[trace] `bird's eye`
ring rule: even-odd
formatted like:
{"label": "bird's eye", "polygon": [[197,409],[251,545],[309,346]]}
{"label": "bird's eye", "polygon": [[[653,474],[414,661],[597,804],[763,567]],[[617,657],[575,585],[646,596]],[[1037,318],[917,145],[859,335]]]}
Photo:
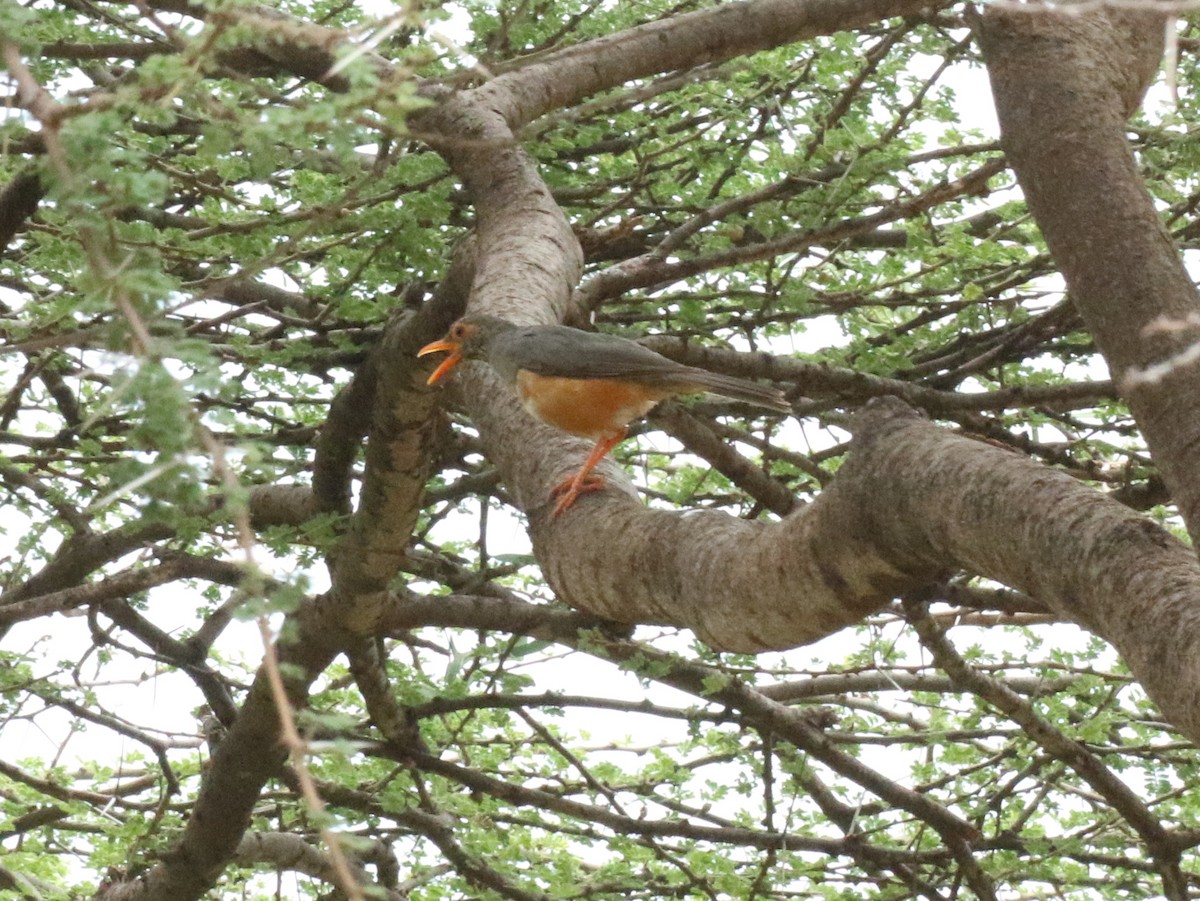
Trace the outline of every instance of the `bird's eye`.
{"label": "bird's eye", "polygon": [[451,337],[457,340],[461,340],[467,337],[467,327],[464,323],[458,322],[451,327]]}

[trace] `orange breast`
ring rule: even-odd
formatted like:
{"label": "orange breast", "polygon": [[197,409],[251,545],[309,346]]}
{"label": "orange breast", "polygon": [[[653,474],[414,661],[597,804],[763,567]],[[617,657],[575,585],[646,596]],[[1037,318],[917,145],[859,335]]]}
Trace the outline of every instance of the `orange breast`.
{"label": "orange breast", "polygon": [[622,428],[631,421],[644,415],[659,401],[677,392],[666,388],[649,386],[635,382],[605,379],[575,379],[538,375],[526,370],[519,370],[517,377],[518,393],[526,409],[544,421],[567,432],[595,441]]}

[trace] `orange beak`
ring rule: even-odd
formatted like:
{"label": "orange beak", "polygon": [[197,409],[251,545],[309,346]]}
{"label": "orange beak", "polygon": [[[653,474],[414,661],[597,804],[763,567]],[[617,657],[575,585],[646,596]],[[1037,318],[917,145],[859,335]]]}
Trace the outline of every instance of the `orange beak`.
{"label": "orange beak", "polygon": [[440,363],[427,380],[426,385],[433,385],[463,360],[460,343],[447,339],[442,339],[428,344],[420,349],[417,354],[418,358],[435,352],[446,352],[450,355]]}

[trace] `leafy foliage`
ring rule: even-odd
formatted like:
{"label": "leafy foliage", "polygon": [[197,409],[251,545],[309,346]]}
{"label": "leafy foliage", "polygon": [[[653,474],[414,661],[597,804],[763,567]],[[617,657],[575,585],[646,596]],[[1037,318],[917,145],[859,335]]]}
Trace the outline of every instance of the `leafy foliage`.
{"label": "leafy foliage", "polygon": [[[542,2],[446,5],[463,46],[450,51],[404,11],[376,22],[359,3],[205,4],[207,19],[178,3],[0,5],[0,33],[18,41],[28,74],[60,105],[54,130],[20,109],[17,71],[0,131],[0,182],[36,177],[41,201],[0,256],[4,575],[0,685],[0,897],[70,897],[145,871],[174,846],[229,722],[219,700],[242,704],[263,648],[250,617],[271,616],[277,628],[327,583],[327,558],[346,532],[346,510],[322,508],[297,521],[259,521],[257,489],[313,488],[321,433],[337,398],[398,312],[430,296],[474,222],[470,200],[411,118],[428,104],[417,85],[508,71],[552,51],[706,4]],[[333,822],[383,898],[950,898],[983,881],[1003,897],[1144,898],[1157,894],[1158,876],[1128,807],[1099,793],[1008,714],[937,669],[896,606],[849,633],[785,655],[720,655],[671,630],[524,635],[430,621],[380,639],[391,699],[416,736],[407,753],[381,736],[350,669],[325,668],[300,714],[312,771]],[[941,422],[1057,466],[1144,510],[1165,500],[1154,468],[1064,292],[984,123],[979,62],[957,7],[624,84],[541,118],[519,135],[586,252],[581,310],[603,330],[769,352],[807,366],[795,379],[797,423],[747,418],[710,401],[691,407],[711,431],[804,501],[829,482],[842,460],[846,417],[872,396],[909,391]],[[1002,685],[1131,788],[1156,819],[1198,838],[1194,751],[1166,728],[1107,647],[1058,622],[1036,604],[963,580],[933,610],[965,666]],[[411,591],[526,601],[557,614],[512,504],[465,421],[455,422],[399,575]],[[320,817],[300,801],[293,768],[281,767],[254,809],[251,836],[295,838],[290,856],[243,844],[210,897],[323,896],[333,876],[300,860],[316,841]],[[667,428],[665,415],[619,451],[653,504],[716,509],[747,517],[784,512]],[[1195,65],[1179,64],[1180,106],[1151,110],[1137,124],[1138,149],[1169,226],[1193,247]],[[303,77],[280,58],[335,36],[344,66],[333,77]],[[386,69],[345,41],[375,30]],[[945,824],[950,816],[979,833],[964,853]],[[253,518],[255,574],[240,554]],[[1184,841],[1186,870],[1195,873],[1194,840]]]}

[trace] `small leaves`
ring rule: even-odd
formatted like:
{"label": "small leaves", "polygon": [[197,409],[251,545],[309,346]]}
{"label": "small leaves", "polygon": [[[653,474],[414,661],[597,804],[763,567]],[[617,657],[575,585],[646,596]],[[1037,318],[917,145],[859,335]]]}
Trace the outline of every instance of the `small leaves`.
{"label": "small leaves", "polygon": [[[797,415],[770,419],[705,399],[688,407],[737,465],[645,424],[616,454],[668,523],[728,515],[774,522],[776,509],[754,493],[763,480],[811,505],[837,480],[856,413],[875,396],[901,395],[943,424],[1145,505],[1171,502],[1127,409],[1101,381],[1102,362],[977,108],[980,60],[951,8],[723,57],[728,32],[706,34],[690,64],[657,73],[641,39],[676,40],[713,8],[730,16],[753,4],[467,2],[428,10],[320,0],[274,4],[206,0],[199,4],[0,4],[0,28],[57,111],[40,119],[22,104],[17,71],[9,71],[9,114],[0,126],[0,188],[37,173],[35,212],[9,227],[0,257],[2,517],[0,719],[10,744],[0,750],[0,882],[26,897],[82,896],[193,860],[216,860],[208,896],[336,895],[320,825],[343,834],[366,897],[652,899],[674,898],[1159,897],[1163,882],[1130,809],[1098,795],[1043,739],[934,663],[894,608],[810,648],[762,655],[721,653],[666,623],[694,597],[666,597],[646,624],[605,624],[560,604],[556,565],[526,532],[529,505],[490,458],[485,427],[409,393],[386,394],[405,363],[383,352],[431,296],[446,303],[454,253],[528,214],[522,196],[489,219],[465,185],[499,158],[549,192],[586,256],[569,312],[579,321],[786,388]],[[1040,601],[965,582],[933,610],[966,669],[1006,687],[1103,769],[1118,774],[1170,834],[1194,883],[1197,761],[1106,645],[1032,610]],[[1182,55],[1178,110],[1146,109],[1130,134],[1168,228],[1189,249],[1196,202],[1196,62]],[[500,117],[574,85],[579,99],[520,128],[441,133],[421,113],[484,94]],[[297,760],[281,769],[277,707],[260,708],[258,618],[267,618],[303,740]],[[218,828],[181,850],[211,810],[290,852],[256,857]],[[363,522],[380,471],[409,486],[408,499]],[[468,273],[475,301],[533,232]],[[296,794],[296,761],[309,767],[329,810],[317,815]],[[366,592],[345,594],[344,571],[368,563],[383,573]],[[546,298],[515,292],[512,311],[544,318]],[[568,234],[534,265],[575,253]],[[778,620],[808,611],[803,591]],[[606,65],[583,65],[600,37]],[[436,451],[412,449],[436,431]]]}

